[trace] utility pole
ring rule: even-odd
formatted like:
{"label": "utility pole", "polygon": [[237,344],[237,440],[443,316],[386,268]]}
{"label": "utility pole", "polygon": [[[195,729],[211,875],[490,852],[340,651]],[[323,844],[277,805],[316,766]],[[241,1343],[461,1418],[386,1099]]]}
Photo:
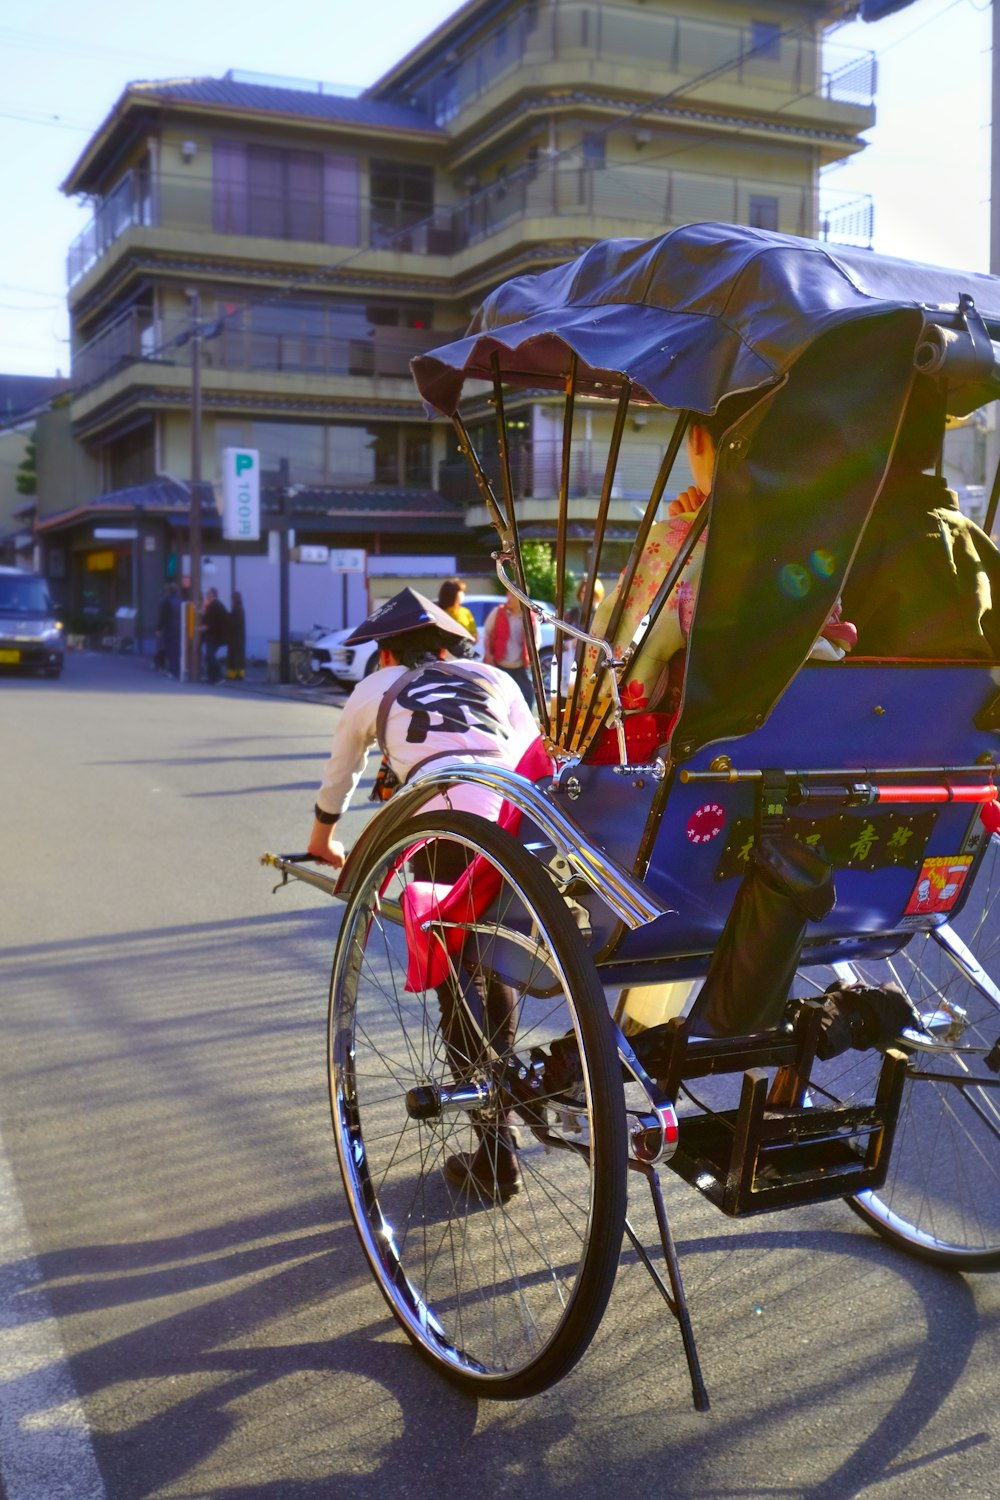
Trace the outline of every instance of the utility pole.
{"label": "utility pole", "polygon": [[192,288],[187,292],[190,307],[191,379],[191,452],[189,548],[190,560],[190,598],[194,616],[194,632],[190,668],[191,681],[199,679],[200,657],[198,634],[198,609],[201,592],[201,559],[202,549],[201,526],[201,450],[202,424],[200,291]]}
{"label": "utility pole", "polygon": [[289,512],[290,468],[288,459],[279,459],[280,510],[279,549],[279,680],[284,686],[291,682],[290,662],[289,595],[289,569],[290,563]]}

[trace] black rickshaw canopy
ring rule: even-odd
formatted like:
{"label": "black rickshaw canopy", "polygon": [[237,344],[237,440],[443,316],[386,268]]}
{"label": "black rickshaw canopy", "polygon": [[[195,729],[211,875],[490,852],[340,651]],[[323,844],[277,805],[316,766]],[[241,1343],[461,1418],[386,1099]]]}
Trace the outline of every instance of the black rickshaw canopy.
{"label": "black rickshaw canopy", "polygon": [[915,370],[934,374],[949,387],[948,411],[965,414],[1000,393],[992,338],[1000,338],[1000,278],[919,264],[745,227],[708,223],[686,226],[649,241],[620,239],[596,243],[570,264],[504,283],[484,301],[465,338],[414,359],[411,369],[428,409],[454,417],[466,380],[494,380],[521,388],[564,390],[572,361],[576,394],[616,398],[627,381],[634,401],[709,415],[729,395],[759,391],[761,399],[729,429],[719,450],[704,565],[689,643],[683,707],[673,738],[674,753],[683,759],[708,741],[749,731],[764,719],[808,654],[839,594],[859,539],[880,491]]}

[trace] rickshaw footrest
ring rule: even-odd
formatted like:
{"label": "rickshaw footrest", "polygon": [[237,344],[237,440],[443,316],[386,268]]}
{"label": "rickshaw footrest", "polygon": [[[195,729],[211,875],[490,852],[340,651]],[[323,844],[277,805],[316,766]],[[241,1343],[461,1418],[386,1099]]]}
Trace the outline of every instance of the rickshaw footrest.
{"label": "rickshaw footrest", "polygon": [[736,1109],[681,1118],[678,1148],[667,1165],[731,1217],[741,1217],[800,1204],[844,1197],[883,1184],[908,1060],[901,1052],[887,1051],[873,1103],[864,1105],[775,1109],[767,1108],[769,1080],[763,1069],[745,1072],[740,1106]]}

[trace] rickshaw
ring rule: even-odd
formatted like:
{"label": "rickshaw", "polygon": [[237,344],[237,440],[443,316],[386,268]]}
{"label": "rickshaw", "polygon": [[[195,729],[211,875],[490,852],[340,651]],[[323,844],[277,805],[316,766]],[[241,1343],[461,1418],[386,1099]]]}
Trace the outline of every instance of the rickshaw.
{"label": "rickshaw", "polygon": [[[550,680],[532,663],[545,755],[529,769],[442,759],[429,765],[374,812],[335,881],[291,855],[263,859],[345,902],[330,982],[329,1065],[333,1130],[347,1199],[371,1270],[393,1314],[421,1354],[454,1384],[476,1395],[512,1399],[543,1391],[579,1360],[603,1317],[626,1236],[677,1321],[698,1409],[709,1404],[660,1179],[671,1171],[728,1217],[751,1216],[839,1198],[902,1251],[962,1272],[1000,1268],[1000,990],[995,979],[1000,665],[989,647],[965,659],[934,652],[814,659],[813,647],[836,605],[882,490],[914,379],[932,376],[954,416],[969,416],[1000,393],[1000,281],[749,228],[693,224],[653,240],[598,242],[569,265],[508,281],[487,298],[465,337],[412,361],[427,413],[449,418],[497,536],[496,573],[530,619],[508,411],[527,396],[563,397],[553,620],[558,642]],[[738,393],[740,414],[719,443],[713,485],[633,638],[615,641],[616,621],[692,422]],[[589,627],[596,578],[610,576],[609,521],[636,415],[671,413],[672,428],[632,538],[607,632]],[[583,405],[608,414],[583,612],[574,624],[566,575],[574,455]],[[705,554],[687,641],[669,664],[676,693],[659,701],[634,691],[644,649],[700,537]],[[515,1197],[457,1195],[440,1170],[447,1155],[482,1138],[511,1121],[523,1182]],[[471,979],[497,975],[518,994],[513,1035],[495,1036]],[[459,991],[473,1039],[459,1066],[442,1041],[437,990],[443,982]],[[628,1184],[643,1178],[650,1192],[661,1245],[650,1252],[629,1217]],[[465,875],[415,884],[410,858],[461,849]],[[471,783],[503,799],[495,820],[449,809],[448,790]],[[492,414],[496,452],[474,445],[461,403]],[[846,1005],[830,1042],[830,993]],[[998,477],[983,526],[990,532],[1000,491]]]}

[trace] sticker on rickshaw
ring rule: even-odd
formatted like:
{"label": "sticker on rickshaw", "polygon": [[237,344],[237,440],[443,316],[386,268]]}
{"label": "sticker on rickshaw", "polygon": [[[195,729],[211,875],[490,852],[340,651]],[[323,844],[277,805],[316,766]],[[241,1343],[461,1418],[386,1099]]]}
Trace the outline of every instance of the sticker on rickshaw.
{"label": "sticker on rickshaw", "polygon": [[[915,814],[881,812],[874,818],[834,815],[823,818],[795,818],[789,829],[796,839],[819,852],[836,869],[874,870],[885,867],[918,868],[935,823],[937,812],[932,810]],[[743,875],[755,838],[754,821],[749,818],[737,818],[731,824],[727,841],[715,873],[715,879],[719,881]]]}
{"label": "sticker on rickshaw", "polygon": [[972,862],[972,856],[936,856],[925,859],[920,869],[916,885],[905,909],[907,915],[949,911],[957,901],[969,872]]}
{"label": "sticker on rickshaw", "polygon": [[699,807],[690,818],[686,826],[686,834],[689,841],[695,844],[700,844],[709,842],[720,834],[726,822],[725,810],[718,804],[713,802]]}

